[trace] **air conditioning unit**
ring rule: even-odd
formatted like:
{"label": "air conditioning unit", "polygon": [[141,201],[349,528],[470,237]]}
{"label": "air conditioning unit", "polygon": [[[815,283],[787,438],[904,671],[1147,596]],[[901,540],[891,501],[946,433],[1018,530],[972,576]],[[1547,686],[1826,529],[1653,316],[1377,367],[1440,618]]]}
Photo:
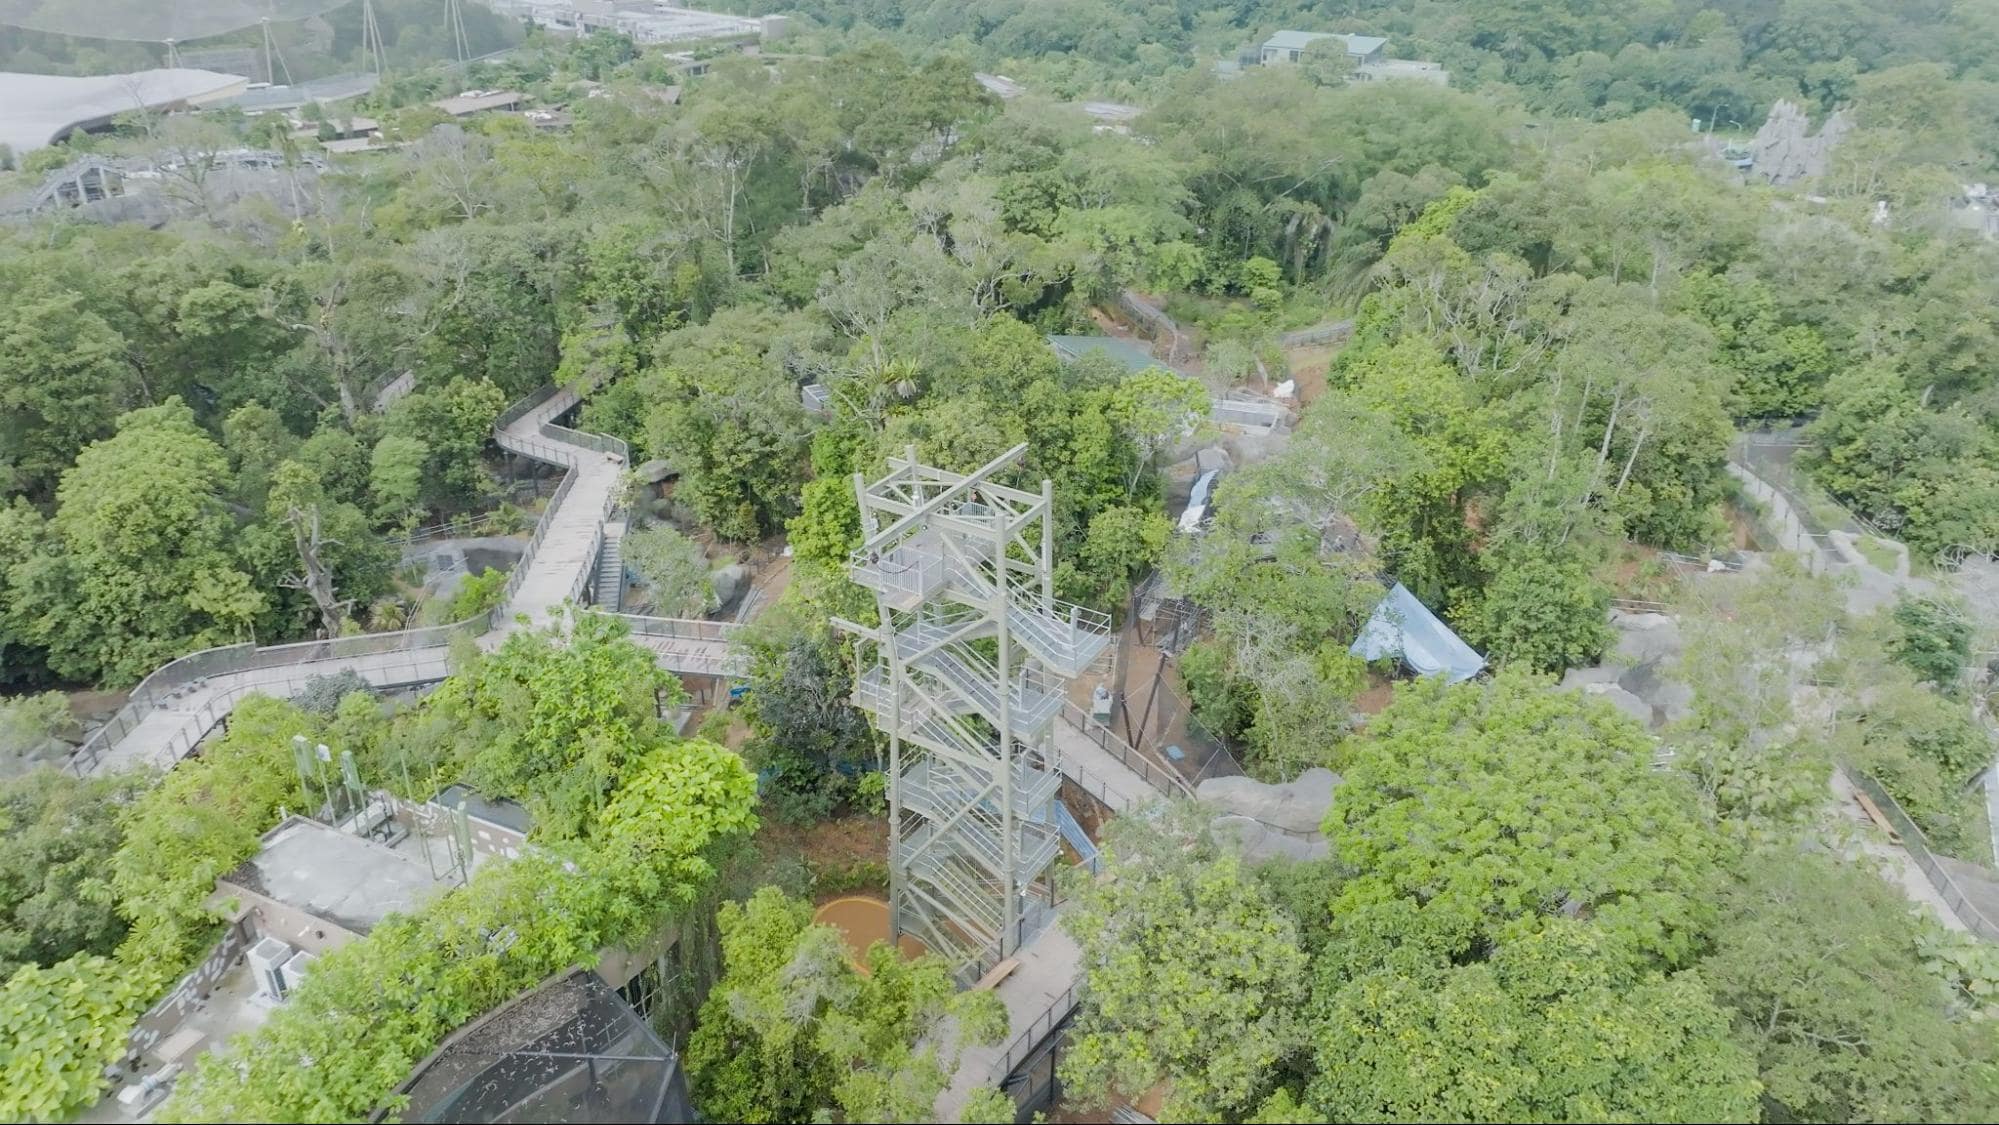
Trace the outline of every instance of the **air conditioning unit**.
{"label": "air conditioning unit", "polygon": [[302,986],[308,974],[309,968],[317,959],[316,955],[300,950],[283,963],[282,974],[287,993],[297,990]]}
{"label": "air conditioning unit", "polygon": [[271,937],[263,937],[249,951],[248,960],[259,995],[272,1002],[282,1001],[286,992],[284,974],[285,963],[292,958],[294,951],[288,944]]}

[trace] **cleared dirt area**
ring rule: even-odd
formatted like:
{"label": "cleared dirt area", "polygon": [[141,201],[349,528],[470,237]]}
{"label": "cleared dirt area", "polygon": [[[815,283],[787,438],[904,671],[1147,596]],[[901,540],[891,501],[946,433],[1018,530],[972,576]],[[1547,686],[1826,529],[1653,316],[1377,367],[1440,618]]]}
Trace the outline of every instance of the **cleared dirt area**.
{"label": "cleared dirt area", "polygon": [[756,834],[756,842],[766,855],[801,856],[814,871],[851,868],[862,863],[883,863],[886,859],[886,826],[884,820],[862,816],[850,816],[832,819],[808,826],[788,825],[766,818]]}

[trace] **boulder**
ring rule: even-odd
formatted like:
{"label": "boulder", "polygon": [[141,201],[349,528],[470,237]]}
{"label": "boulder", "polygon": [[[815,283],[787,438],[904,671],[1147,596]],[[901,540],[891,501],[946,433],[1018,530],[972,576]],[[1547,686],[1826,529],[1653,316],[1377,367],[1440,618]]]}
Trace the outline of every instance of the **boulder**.
{"label": "boulder", "polygon": [[1584,694],[1604,699],[1620,711],[1649,727],[1653,720],[1653,709],[1649,703],[1614,683],[1591,683],[1583,686]]}
{"label": "boulder", "polygon": [[1200,783],[1196,791],[1197,798],[1236,816],[1243,817],[1292,832],[1317,833],[1333,800],[1333,794],[1341,779],[1332,770],[1314,767],[1287,784],[1269,784],[1247,777],[1211,778]]}
{"label": "boulder", "polygon": [[639,465],[635,471],[640,480],[648,484],[657,484],[677,475],[677,471],[665,459],[652,459]]}
{"label": "boulder", "polygon": [[1296,860],[1316,860],[1325,858],[1331,853],[1329,844],[1322,835],[1306,839],[1288,835],[1256,820],[1240,816],[1220,816],[1211,821],[1211,826],[1218,836],[1225,838],[1233,837],[1241,846],[1244,856],[1252,861],[1285,858]]}
{"label": "boulder", "polygon": [[714,593],[715,604],[722,607],[732,604],[749,585],[751,576],[749,568],[737,562],[720,568],[711,573],[710,578]]}

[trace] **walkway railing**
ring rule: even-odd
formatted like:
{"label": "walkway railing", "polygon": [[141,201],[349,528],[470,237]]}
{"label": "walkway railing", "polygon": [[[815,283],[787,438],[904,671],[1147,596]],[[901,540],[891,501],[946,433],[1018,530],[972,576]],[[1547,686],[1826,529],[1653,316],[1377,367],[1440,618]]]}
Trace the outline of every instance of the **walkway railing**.
{"label": "walkway railing", "polygon": [[1856,790],[1866,794],[1888,819],[1901,839],[1902,845],[1946,904],[1972,933],[1987,941],[1999,942],[1999,921],[1991,918],[1970,900],[1956,880],[1937,860],[1920,829],[1887,791],[1871,778],[1843,764],[1838,767]]}
{"label": "walkway railing", "polygon": [[1080,1002],[1081,986],[1073,984],[1053,1000],[1049,1006],[1013,1038],[1002,1055],[994,1077],[995,1084],[1004,1082],[1014,1071],[1057,1026],[1073,1012]]}
{"label": "walkway railing", "polygon": [[1096,721],[1072,702],[1064,700],[1062,716],[1067,722],[1121,762],[1159,793],[1169,796],[1193,796],[1193,790],[1186,780],[1175,772],[1152,761],[1124,740]]}
{"label": "walkway railing", "polygon": [[[541,513],[528,547],[509,575],[498,609],[458,622],[438,626],[262,647],[246,643],[202,650],[177,658],[145,677],[109,721],[92,733],[70,758],[68,768],[80,776],[94,768],[108,750],[140,726],[151,713],[202,688],[215,677],[393,652],[443,648],[458,636],[478,637],[507,623],[506,605],[516,595],[559,509],[574,485],[576,473],[569,471]],[[509,406],[495,423],[495,443],[549,463],[573,467],[576,452],[565,453],[552,443],[502,432],[562,393],[562,387],[544,387]],[[226,706],[204,725],[200,719],[219,702],[232,702],[241,692],[234,686],[210,700],[167,744],[178,761],[228,712]],[[580,432],[545,421],[536,431],[545,435],[554,430],[567,434]],[[613,453],[626,444],[613,437],[601,441]]]}

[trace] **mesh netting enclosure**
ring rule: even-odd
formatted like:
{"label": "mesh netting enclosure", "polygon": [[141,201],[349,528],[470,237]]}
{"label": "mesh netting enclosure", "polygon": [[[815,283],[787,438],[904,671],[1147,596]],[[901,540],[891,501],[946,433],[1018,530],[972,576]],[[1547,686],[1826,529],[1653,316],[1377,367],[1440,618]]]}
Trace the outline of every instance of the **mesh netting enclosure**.
{"label": "mesh netting enclosure", "polygon": [[267,19],[275,23],[299,20],[338,8],[353,0],[0,0],[0,25],[69,36],[143,42],[187,42],[252,27]]}
{"label": "mesh netting enclosure", "polygon": [[403,1089],[410,1099],[399,1119],[410,1122],[692,1122],[694,1115],[675,1052],[594,972],[580,971],[553,980],[458,1031],[418,1069]]}

